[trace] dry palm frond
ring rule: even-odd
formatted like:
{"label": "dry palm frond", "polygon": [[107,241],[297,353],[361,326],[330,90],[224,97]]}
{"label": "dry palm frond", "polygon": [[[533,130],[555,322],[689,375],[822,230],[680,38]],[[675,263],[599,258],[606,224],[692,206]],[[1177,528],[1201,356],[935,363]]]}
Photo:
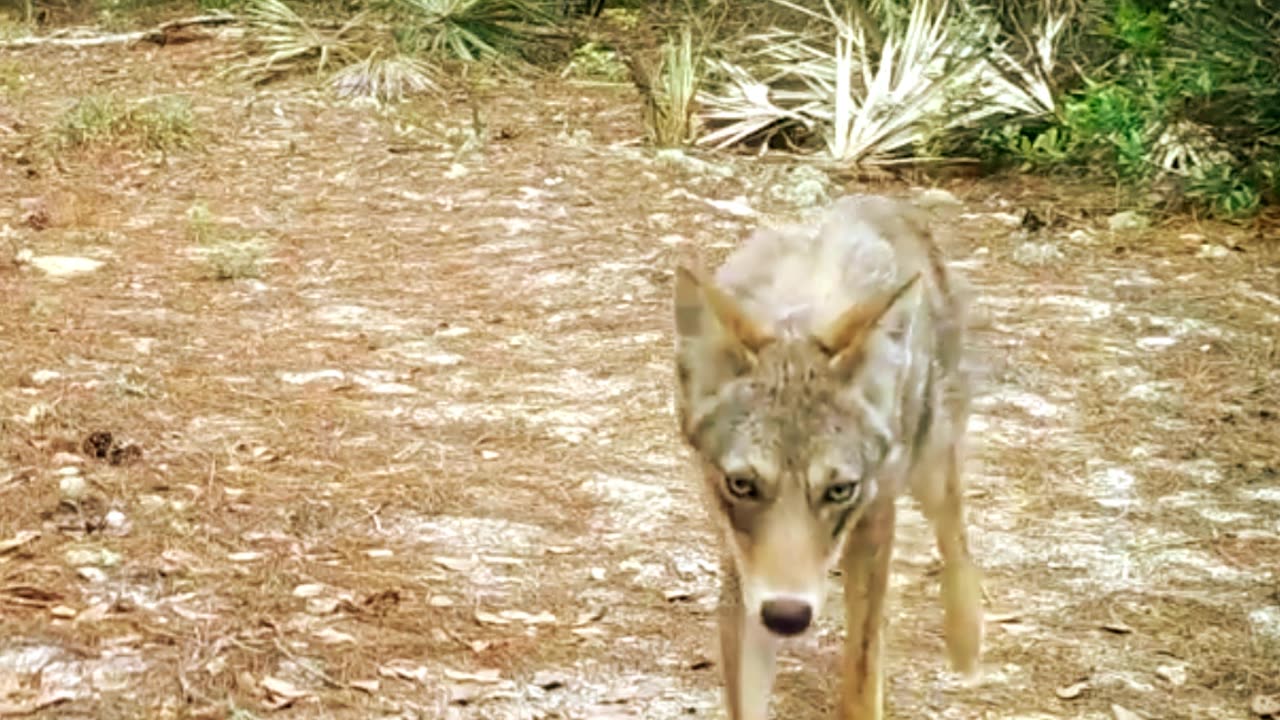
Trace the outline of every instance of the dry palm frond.
{"label": "dry palm frond", "polygon": [[441,87],[435,79],[440,73],[439,69],[419,59],[399,54],[388,57],[379,57],[376,51],[364,59],[346,66],[334,74],[330,81],[339,96],[346,98],[366,97],[382,102],[398,102],[408,95],[426,92],[437,92]]}
{"label": "dry palm frond", "polygon": [[1058,42],[1070,19],[1066,14],[1046,14],[1028,41],[1033,53],[1024,61],[1019,61],[1012,57],[1004,43],[994,47],[989,61],[994,72],[991,87],[997,92],[1003,92],[1011,102],[1021,105],[1020,109],[1025,113],[1032,116],[1055,113],[1057,108],[1056,95],[1051,79],[1056,66]]}
{"label": "dry palm frond", "polygon": [[358,55],[357,49],[366,16],[361,12],[334,29],[321,28],[299,15],[281,0],[251,0],[246,12],[252,40],[260,44],[265,57],[254,57],[239,69],[245,76],[261,78],[302,69],[312,69],[320,73],[333,63],[349,60]]}

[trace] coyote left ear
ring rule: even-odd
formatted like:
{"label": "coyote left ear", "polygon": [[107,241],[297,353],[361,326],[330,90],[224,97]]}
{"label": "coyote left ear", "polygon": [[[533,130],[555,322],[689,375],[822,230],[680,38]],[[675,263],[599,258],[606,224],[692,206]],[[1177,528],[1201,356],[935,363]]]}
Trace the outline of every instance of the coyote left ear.
{"label": "coyote left ear", "polygon": [[866,343],[890,309],[918,282],[921,273],[916,273],[898,288],[883,293],[867,301],[858,304],[845,311],[835,322],[815,338],[831,358],[830,364],[833,369],[844,372],[850,372],[859,368],[864,361]]}
{"label": "coyote left ear", "polygon": [[722,384],[749,371],[755,364],[756,353],[773,340],[745,312],[732,297],[690,269],[678,267],[675,279],[675,311],[678,370],[683,403],[691,407],[704,397],[716,393]]}

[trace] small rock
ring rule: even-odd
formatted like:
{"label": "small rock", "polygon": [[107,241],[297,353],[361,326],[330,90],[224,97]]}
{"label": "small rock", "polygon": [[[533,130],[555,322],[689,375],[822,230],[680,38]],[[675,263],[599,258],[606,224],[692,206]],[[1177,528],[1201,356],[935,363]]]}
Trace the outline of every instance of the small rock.
{"label": "small rock", "polygon": [[29,377],[31,384],[38,387],[45,385],[62,377],[61,373],[57,371],[45,369],[41,369],[32,372]]}
{"label": "small rock", "polygon": [[87,566],[112,567],[120,564],[121,558],[119,554],[104,548],[73,548],[65,552],[65,559],[68,564],[78,568]]}
{"label": "small rock", "polygon": [[1186,683],[1187,677],[1186,667],[1183,665],[1161,665],[1156,668],[1155,674],[1159,677],[1175,687],[1181,687]]}
{"label": "small rock", "polygon": [[72,503],[76,503],[83,499],[87,490],[87,484],[83,477],[76,473],[62,476],[59,481],[59,488],[63,499]]}
{"label": "small rock", "polygon": [[1065,256],[1055,244],[1048,242],[1023,242],[1015,249],[1012,255],[1014,262],[1023,266],[1045,266],[1061,261]]}
{"label": "small rock", "polygon": [[75,609],[62,605],[57,605],[50,608],[50,614],[56,618],[67,619],[73,618],[78,614]]}
{"label": "small rock", "polygon": [[1250,703],[1250,710],[1256,715],[1261,717],[1280,716],[1280,696],[1274,695],[1263,695],[1259,694],[1252,697]]}
{"label": "small rock", "polygon": [[31,265],[52,277],[66,277],[95,271],[103,265],[102,261],[89,258],[70,256],[39,256],[31,258]]}
{"label": "small rock", "polygon": [[919,193],[915,198],[915,203],[920,207],[933,212],[952,212],[961,208],[963,204],[952,192],[939,188],[930,188]]}
{"label": "small rock", "polygon": [[93,567],[79,567],[76,572],[83,579],[92,583],[102,583],[107,580],[107,576],[105,572],[99,568]]}
{"label": "small rock", "polygon": [[1125,211],[1114,214],[1109,218],[1108,223],[1111,230],[1119,232],[1123,231],[1144,229],[1149,226],[1149,219],[1145,216],[1139,213],[1132,211]]}
{"label": "small rock", "polygon": [[124,513],[118,510],[111,510],[104,516],[104,522],[107,527],[118,532],[124,530],[127,525],[127,519]]}
{"label": "small rock", "polygon": [[1197,255],[1198,258],[1215,259],[1220,259],[1229,256],[1231,251],[1225,246],[1217,244],[1205,243],[1200,245]]}

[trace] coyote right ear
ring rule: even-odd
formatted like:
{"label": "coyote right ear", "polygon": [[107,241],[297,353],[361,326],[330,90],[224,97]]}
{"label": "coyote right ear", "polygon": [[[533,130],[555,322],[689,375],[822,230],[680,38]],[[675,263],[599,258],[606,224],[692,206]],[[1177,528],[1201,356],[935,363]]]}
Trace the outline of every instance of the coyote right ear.
{"label": "coyote right ear", "polygon": [[722,384],[749,371],[755,364],[756,353],[773,340],[745,314],[734,298],[682,265],[676,269],[674,306],[676,326],[676,353],[682,399],[685,403],[692,403],[717,391]]}

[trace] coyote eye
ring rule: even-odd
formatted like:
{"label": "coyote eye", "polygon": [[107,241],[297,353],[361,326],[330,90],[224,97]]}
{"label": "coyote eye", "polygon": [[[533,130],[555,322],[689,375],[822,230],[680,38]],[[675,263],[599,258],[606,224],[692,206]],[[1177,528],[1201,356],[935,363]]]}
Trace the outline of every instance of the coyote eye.
{"label": "coyote eye", "polygon": [[824,496],[824,501],[831,504],[841,504],[849,502],[854,498],[857,488],[857,484],[853,482],[839,482],[829,486],[826,490]]}
{"label": "coyote eye", "polygon": [[755,480],[749,477],[743,476],[727,476],[725,482],[729,493],[735,497],[748,499],[758,497],[758,488]]}

